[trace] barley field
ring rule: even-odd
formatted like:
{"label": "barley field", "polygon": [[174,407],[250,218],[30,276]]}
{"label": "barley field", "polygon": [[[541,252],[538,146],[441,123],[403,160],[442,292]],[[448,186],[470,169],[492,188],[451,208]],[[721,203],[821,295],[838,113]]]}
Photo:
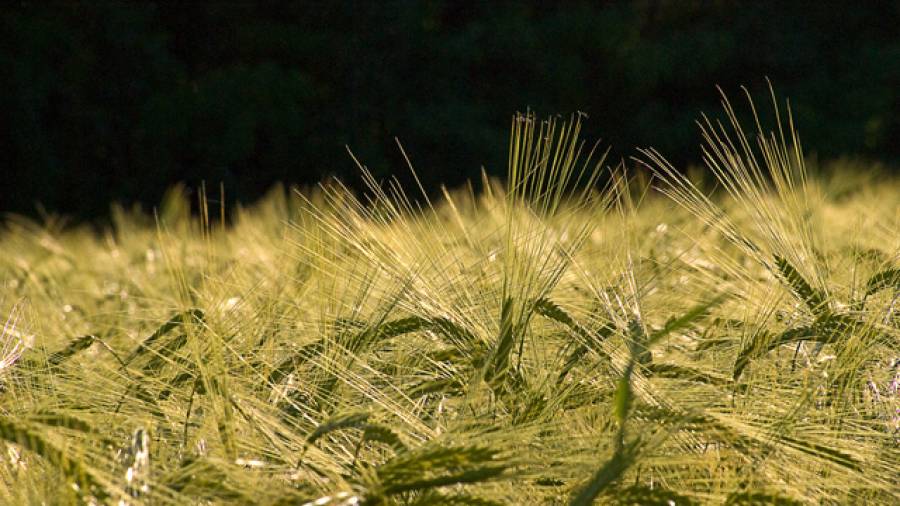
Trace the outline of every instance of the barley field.
{"label": "barley field", "polygon": [[377,181],[361,166],[370,190],[358,197],[335,181],[305,190],[277,188],[254,206],[222,210],[216,195],[173,188],[154,214],[113,206],[111,226],[99,230],[50,217],[38,222],[10,216],[0,236],[0,307],[5,321],[0,347],[0,504],[213,504],[291,505],[592,504],[898,504],[900,485],[900,182],[883,168],[851,160],[822,164],[806,159],[787,109],[781,105],[773,125],[737,121],[752,106],[723,100],[725,123],[702,119],[705,168],[682,172],[649,148],[622,165],[603,159],[603,148],[582,141],[580,115],[564,121],[517,114],[511,124],[508,177],[424,198],[421,189]]}

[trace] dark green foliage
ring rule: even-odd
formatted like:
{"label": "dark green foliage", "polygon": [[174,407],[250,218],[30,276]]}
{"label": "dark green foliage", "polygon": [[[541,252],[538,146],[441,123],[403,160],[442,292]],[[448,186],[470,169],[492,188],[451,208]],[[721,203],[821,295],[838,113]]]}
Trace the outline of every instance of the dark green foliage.
{"label": "dark green foliage", "polygon": [[307,443],[311,444],[321,437],[326,435],[334,431],[350,428],[360,428],[365,425],[370,415],[366,412],[350,412],[336,415],[330,418],[317,427],[306,439]]}
{"label": "dark green foliage", "polygon": [[648,376],[651,376],[674,379],[679,379],[713,385],[720,385],[730,383],[727,379],[712,375],[687,366],[682,366],[674,364],[652,363],[645,366]]}
{"label": "dark green foliage", "polygon": [[677,506],[691,506],[699,503],[685,496],[658,487],[654,488],[638,485],[628,487],[611,489],[607,494],[602,497],[603,503],[618,506],[669,506],[673,504]]}
{"label": "dark green foliage", "polygon": [[463,386],[461,379],[455,377],[426,380],[418,384],[406,393],[413,398],[433,393],[440,393],[448,395],[454,395],[460,393]]}
{"label": "dark green foliage", "polygon": [[573,345],[557,377],[557,385],[561,384],[572,370],[589,351],[608,358],[605,351],[600,348],[599,344],[615,332],[615,327],[607,322],[597,330],[592,332],[574,320],[574,318],[559,305],[547,298],[542,298],[534,301],[533,305],[535,313],[560,323],[569,328],[581,340]]}
{"label": "dark green foliage", "polygon": [[454,494],[450,495],[431,491],[420,495],[415,499],[409,502],[405,503],[409,506],[502,506],[502,503],[467,494]]}
{"label": "dark green foliage", "polygon": [[565,380],[565,379],[576,365],[581,362],[582,358],[586,355],[589,349],[586,345],[576,345],[569,355],[567,357],[557,377],[557,385],[562,384]]}
{"label": "dark green foliage", "polygon": [[617,383],[616,392],[613,401],[613,411],[619,424],[621,435],[624,435],[624,426],[629,415],[634,398],[631,382],[631,378],[637,365],[641,363],[647,363],[646,357],[649,353],[646,336],[635,318],[630,324],[628,345],[630,354],[625,370]]}
{"label": "dark green foliage", "polygon": [[443,317],[437,317],[430,320],[432,328],[447,339],[449,343],[459,348],[467,348],[475,345],[478,339],[468,330]]}
{"label": "dark green foliage", "polygon": [[651,344],[656,342],[673,332],[679,330],[692,324],[696,321],[706,317],[712,309],[722,303],[726,297],[718,296],[706,302],[701,303],[691,308],[681,316],[668,319],[662,328],[652,333],[648,340]]}
{"label": "dark green foliage", "polygon": [[370,422],[363,425],[363,435],[360,441],[360,444],[368,441],[379,442],[392,447],[395,451],[400,452],[405,451],[407,447],[396,433],[390,428],[380,424]]}
{"label": "dark green foliage", "polygon": [[378,468],[377,475],[381,485],[381,494],[388,496],[411,491],[432,489],[457,484],[482,482],[496,478],[508,467],[498,459],[498,452],[489,448],[474,446],[464,447],[426,447],[403,453]]}
{"label": "dark green foliage", "polygon": [[[433,320],[417,317],[409,317],[379,323],[371,327],[354,331],[340,331],[332,338],[327,338],[305,345],[298,351],[290,355],[276,365],[267,378],[268,382],[274,384],[280,382],[296,369],[316,356],[322,353],[331,345],[341,347],[347,352],[351,354],[359,353],[370,350],[375,344],[410,333],[433,329],[447,338],[452,344],[462,344],[474,342],[474,338],[469,332],[443,318],[437,318]],[[344,328],[341,324],[337,328]]]}
{"label": "dark green foliage", "polygon": [[519,399],[515,409],[513,410],[512,425],[519,425],[529,423],[540,419],[546,412],[549,404],[546,396],[541,392],[517,392]]}
{"label": "dark green foliage", "polygon": [[73,339],[64,349],[50,354],[47,359],[48,364],[52,367],[58,366],[73,356],[80,352],[89,348],[94,343],[96,338],[90,334]]}
{"label": "dark green foliage", "polygon": [[[202,310],[194,308],[183,313],[179,313],[173,316],[154,331],[154,333],[144,339],[141,343],[125,360],[125,365],[129,364],[134,360],[150,351],[158,340],[172,330],[188,322],[195,324],[202,323],[204,315]],[[168,344],[163,346],[161,351],[157,351],[157,357],[161,354],[169,355],[185,344],[184,336],[177,336]],[[155,366],[158,362],[151,359]]]}
{"label": "dark green foliage", "polygon": [[62,449],[55,446],[38,432],[19,422],[4,416],[0,420],[0,439],[17,444],[43,458],[56,467],[66,478],[79,485],[81,489],[99,497],[106,497],[108,493],[101,484],[92,471],[83,465],[79,458],[72,458]]}
{"label": "dark green foliage", "polygon": [[782,345],[797,341],[808,340],[816,336],[813,329],[809,327],[800,327],[798,328],[790,329],[772,338],[768,333],[762,331],[750,337],[749,341],[739,353],[736,358],[733,370],[733,379],[738,379],[751,360],[764,355],[770,351]]}
{"label": "dark green foliage", "polygon": [[796,296],[807,305],[807,306],[815,315],[827,310],[825,296],[819,291],[813,288],[799,272],[788,260],[775,254],[775,262],[782,279],[791,289]]}
{"label": "dark green foliage", "polygon": [[211,500],[235,500],[247,504],[253,504],[252,490],[243,489],[231,481],[220,463],[203,458],[187,458],[180,467],[160,479],[160,486],[193,497]]}
{"label": "dark green foliage", "polygon": [[832,314],[825,312],[812,325],[793,328],[774,336],[764,331],[754,334],[740,351],[735,361],[733,372],[734,379],[738,379],[751,360],[764,355],[782,345],[803,341],[813,341],[824,344],[831,344],[838,343],[855,330],[859,329],[862,323],[849,316],[840,314]]}
{"label": "dark green foliage", "polygon": [[279,383],[298,367],[323,350],[323,341],[318,341],[304,346],[299,351],[290,355],[277,364],[267,378],[267,382],[271,384]]}
{"label": "dark green foliage", "polygon": [[419,331],[427,327],[430,323],[428,320],[417,317],[408,317],[383,323],[378,327],[378,332],[382,338],[389,338],[398,336],[412,332]]}
{"label": "dark green foliage", "polygon": [[614,484],[635,461],[641,446],[640,440],[635,440],[617,449],[611,459],[606,462],[578,492],[572,499],[570,503],[571,506],[590,506],[598,496]]}
{"label": "dark green foliage", "polygon": [[493,383],[497,380],[505,379],[505,374],[509,366],[510,354],[512,351],[517,339],[522,339],[522,336],[517,335],[519,330],[514,324],[513,317],[513,302],[512,298],[506,298],[502,304],[500,318],[500,328],[495,347],[492,357],[485,371],[484,378],[486,382]]}
{"label": "dark green foliage", "polygon": [[888,288],[892,288],[896,291],[900,291],[900,268],[890,268],[877,273],[870,278],[866,286],[866,290],[865,297],[868,297],[881,290]]}
{"label": "dark green foliage", "polygon": [[69,413],[56,412],[52,411],[44,411],[28,417],[28,420],[39,423],[46,426],[53,427],[61,427],[72,430],[88,433],[96,433],[98,432],[93,425],[79,417]]}
{"label": "dark green foliage", "polygon": [[736,492],[729,495],[725,503],[726,506],[800,506],[806,503],[775,494],[762,492]]}
{"label": "dark green foliage", "polygon": [[[679,163],[697,159],[693,123],[697,113],[713,104],[713,82],[731,90],[746,82],[761,92],[767,74],[794,103],[796,124],[804,126],[805,140],[826,158],[851,153],[898,159],[897,41],[898,10],[871,3],[844,10],[803,2],[758,3],[729,0],[721,2],[586,2],[557,4],[536,1],[495,4],[446,2],[328,3],[311,10],[303,5],[230,3],[73,2],[64,4],[5,2],[0,12],[3,109],[0,145],[11,168],[3,183],[17,190],[4,195],[4,211],[35,213],[35,200],[52,210],[89,216],[107,213],[110,200],[143,202],[145,209],[158,203],[165,188],[176,181],[225,183],[228,198],[251,201],[278,179],[312,184],[331,172],[355,182],[355,167],[343,155],[347,144],[382,177],[402,164],[390,139],[396,134],[413,150],[426,189],[477,178],[480,166],[497,175],[503,170],[505,115],[528,104],[540,111],[586,111],[596,129],[588,134],[614,146],[613,158],[629,154],[632,145],[655,145]],[[749,39],[760,51],[747,51]]]}
{"label": "dark green foliage", "polygon": [[634,394],[631,383],[635,368],[647,351],[648,343],[645,334],[636,320],[632,320],[629,331],[630,336],[629,345],[630,356],[625,370],[617,383],[616,391],[613,401],[613,411],[618,424],[618,429],[614,437],[614,455],[598,469],[587,483],[580,488],[570,502],[571,506],[589,506],[603,492],[613,485],[635,462],[644,444],[640,437],[635,438],[626,442],[626,423],[631,413],[634,402]]}
{"label": "dark green foliage", "polygon": [[170,358],[181,349],[188,341],[188,336],[184,333],[180,333],[165,341],[147,361],[145,365],[140,368],[142,373],[147,373],[161,369],[161,367],[173,359]]}
{"label": "dark green foliage", "polygon": [[827,461],[854,471],[861,471],[860,462],[855,458],[845,453],[823,445],[802,441],[787,435],[780,435],[781,443],[808,454],[822,461]]}
{"label": "dark green foliage", "polygon": [[534,301],[533,306],[536,313],[548,318],[552,319],[567,326],[580,333],[584,330],[577,325],[573,318],[561,307],[557,304],[549,299],[545,298],[541,298]]}

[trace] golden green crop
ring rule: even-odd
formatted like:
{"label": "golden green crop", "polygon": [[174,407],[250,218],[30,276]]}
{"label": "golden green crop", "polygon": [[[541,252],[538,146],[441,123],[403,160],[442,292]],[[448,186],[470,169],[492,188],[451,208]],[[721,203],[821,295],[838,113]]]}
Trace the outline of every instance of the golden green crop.
{"label": "golden green crop", "polygon": [[359,198],[336,182],[307,191],[277,189],[253,207],[234,209],[228,227],[201,192],[199,216],[192,216],[186,190],[174,188],[154,217],[114,206],[111,226],[102,233],[49,218],[40,223],[10,216],[0,237],[0,310],[9,318],[0,339],[0,504],[366,504],[896,504],[900,490],[900,181],[852,160],[808,169],[788,111],[780,111],[772,131],[744,131],[726,100],[727,125],[702,121],[707,169],[683,175],[654,150],[640,151],[633,168],[612,167],[580,140],[580,116],[561,123],[518,114],[513,120],[506,184],[485,179],[483,191],[455,190],[433,200],[366,176],[371,191]]}

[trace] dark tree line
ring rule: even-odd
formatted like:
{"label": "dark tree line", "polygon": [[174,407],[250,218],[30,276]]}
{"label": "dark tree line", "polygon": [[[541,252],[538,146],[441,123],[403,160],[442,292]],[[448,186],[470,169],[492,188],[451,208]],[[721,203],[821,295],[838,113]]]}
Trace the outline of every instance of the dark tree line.
{"label": "dark tree line", "polygon": [[276,181],[311,183],[330,175],[357,182],[356,169],[344,150],[345,144],[380,177],[406,170],[392,138],[400,137],[426,186],[454,185],[478,175],[483,165],[490,173],[504,174],[509,115],[527,108],[543,113],[587,112],[587,137],[602,139],[616,158],[630,156],[635,146],[653,145],[679,164],[699,160],[696,120],[701,111],[718,112],[717,83],[737,97],[742,83],[764,100],[767,75],[780,95],[790,97],[805,145],[826,158],[850,153],[897,162],[900,147],[900,3],[855,3],[839,9],[827,2],[688,1],[580,2],[467,2],[433,1],[204,3],[184,2],[11,2],[0,7],[0,151],[3,165],[0,210],[33,213],[37,201],[52,210],[90,219],[105,214],[110,201],[157,203],[164,189],[175,182],[224,184],[230,197],[250,201]]}

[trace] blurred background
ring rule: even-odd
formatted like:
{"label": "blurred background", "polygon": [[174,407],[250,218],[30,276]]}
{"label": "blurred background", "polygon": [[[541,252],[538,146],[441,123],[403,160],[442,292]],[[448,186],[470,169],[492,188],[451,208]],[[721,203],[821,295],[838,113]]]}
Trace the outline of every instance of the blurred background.
{"label": "blurred background", "polygon": [[36,215],[43,209],[85,220],[103,219],[112,201],[152,208],[172,183],[224,185],[228,201],[252,202],[275,182],[311,184],[333,174],[353,186],[361,181],[345,145],[380,178],[409,174],[393,139],[399,137],[428,189],[478,178],[482,167],[497,176],[505,173],[510,115],[529,108],[541,115],[586,112],[585,136],[611,148],[611,163],[635,154],[635,146],[654,146],[680,167],[700,163],[699,136],[695,121],[702,111],[719,115],[718,84],[737,102],[742,84],[751,90],[761,112],[769,112],[767,75],[781,98],[789,97],[805,148],[824,160],[849,155],[896,165],[900,157],[900,2],[856,2],[837,9],[829,2],[702,1],[563,2],[476,2],[434,1],[205,3],[201,2],[5,2],[0,9],[0,187],[0,211]]}

